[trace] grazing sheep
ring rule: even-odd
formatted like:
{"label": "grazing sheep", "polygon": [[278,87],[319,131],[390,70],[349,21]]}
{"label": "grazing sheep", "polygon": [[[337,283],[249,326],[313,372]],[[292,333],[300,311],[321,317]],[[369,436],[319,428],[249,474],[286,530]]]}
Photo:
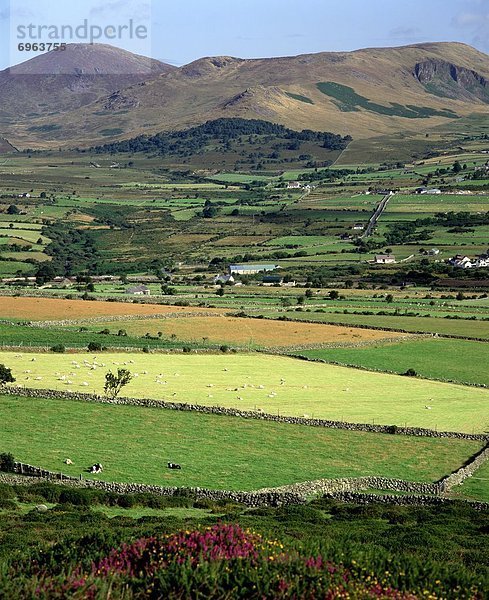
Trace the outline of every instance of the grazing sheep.
{"label": "grazing sheep", "polygon": [[40,377],[36,377],[35,380],[37,381],[41,381],[42,379],[42,377],[38,376]]}
{"label": "grazing sheep", "polygon": [[67,458],[66,460],[65,458],[64,464],[69,465],[73,465],[73,461],[71,459]]}

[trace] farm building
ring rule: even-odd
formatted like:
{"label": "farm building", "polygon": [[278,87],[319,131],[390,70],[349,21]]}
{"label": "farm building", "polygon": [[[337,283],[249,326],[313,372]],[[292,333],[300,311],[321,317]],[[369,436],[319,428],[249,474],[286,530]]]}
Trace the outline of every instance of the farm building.
{"label": "farm building", "polygon": [[428,251],[428,255],[432,256],[436,256],[440,254],[440,250],[436,248],[433,248]]}
{"label": "farm building", "polygon": [[263,272],[268,272],[276,270],[279,266],[278,265],[264,264],[252,264],[248,265],[229,265],[229,274],[248,275],[252,275]]}
{"label": "farm building", "polygon": [[302,186],[301,182],[297,181],[289,181],[287,185],[287,189],[301,189],[302,187]]}
{"label": "farm building", "polygon": [[130,295],[146,296],[150,296],[151,294],[150,290],[147,286],[143,285],[139,285],[132,287],[128,288],[125,290],[125,294]]}
{"label": "farm building", "polygon": [[353,230],[358,231],[363,231],[365,228],[364,224],[360,223],[357,223],[353,225]]}
{"label": "farm building", "polygon": [[396,263],[396,260],[394,255],[376,255],[375,258],[375,263],[378,264],[391,264]]}
{"label": "farm building", "polygon": [[462,255],[456,255],[456,256],[452,258],[448,261],[450,265],[456,268],[461,268],[463,269],[472,268],[472,262],[470,258],[466,256]]}

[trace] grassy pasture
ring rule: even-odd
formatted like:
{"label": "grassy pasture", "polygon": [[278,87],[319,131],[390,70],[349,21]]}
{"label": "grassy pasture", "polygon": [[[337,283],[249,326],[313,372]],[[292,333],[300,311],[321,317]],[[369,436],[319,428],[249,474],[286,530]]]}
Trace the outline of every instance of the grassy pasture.
{"label": "grassy pasture", "polygon": [[25,229],[17,228],[9,229],[11,228],[0,228],[0,236],[4,237],[17,238],[32,243],[36,243],[38,239],[42,239],[42,244],[47,244],[51,241],[47,237],[41,236],[38,230]]}
{"label": "grassy pasture", "polygon": [[311,358],[374,369],[397,372],[401,374],[412,368],[423,377],[489,385],[489,375],[486,365],[489,348],[487,343],[474,341],[441,339],[417,340],[413,337],[412,340],[399,343],[379,344],[366,346],[362,348],[340,348],[302,351],[301,354]]}
{"label": "grassy pasture", "polygon": [[204,337],[213,342],[218,342],[261,347],[284,347],[342,342],[361,342],[379,340],[392,337],[391,333],[366,329],[341,327],[335,326],[254,319],[247,319],[222,316],[213,317],[181,317],[174,319],[158,319],[109,322],[97,324],[96,330],[107,328],[114,332],[121,328],[125,329],[129,335],[141,336],[147,333],[154,335],[162,331],[165,338],[175,335],[180,340],[201,342]]}
{"label": "grassy pasture", "polygon": [[473,476],[465,480],[462,486],[455,488],[452,493],[453,495],[460,496],[470,499],[479,500],[489,503],[489,463],[487,462],[475,472]]}
{"label": "grassy pasture", "polygon": [[410,213],[414,213],[413,218],[421,218],[420,213],[428,213],[432,215],[437,212],[455,211],[474,212],[483,212],[489,210],[489,196],[483,196],[460,194],[441,194],[435,195],[425,194],[421,195],[397,194],[390,201],[386,210],[386,214],[394,212]]}
{"label": "grassy pasture", "polygon": [[[95,462],[102,462],[105,471],[96,478],[125,482],[232,489],[255,489],[329,477],[380,475],[419,481],[436,480],[456,469],[480,448],[479,442],[408,437],[324,429],[207,415],[124,406],[95,405],[64,400],[30,399],[0,396],[0,407],[2,414],[2,448],[11,452],[20,460],[76,476]],[[182,463],[182,471],[171,471],[166,468],[167,461]],[[68,457],[75,463],[71,467],[62,462]],[[27,423],[30,435],[22,435]]]}
{"label": "grassy pasture", "polygon": [[489,425],[489,394],[487,390],[424,380],[420,380],[329,365],[310,363],[285,357],[250,354],[228,355],[156,355],[121,353],[57,355],[53,360],[53,354],[1,352],[0,362],[11,367],[18,384],[41,389],[54,389],[102,393],[105,373],[124,365],[137,375],[124,390],[128,396],[143,397],[239,408],[250,410],[261,408],[266,412],[300,416],[305,415],[346,421],[419,426],[442,430],[485,432]]}

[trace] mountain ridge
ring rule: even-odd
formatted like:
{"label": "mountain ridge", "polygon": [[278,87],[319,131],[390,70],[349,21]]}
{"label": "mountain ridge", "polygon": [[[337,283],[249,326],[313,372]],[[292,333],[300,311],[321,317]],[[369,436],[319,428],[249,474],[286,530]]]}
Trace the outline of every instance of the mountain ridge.
{"label": "mountain ridge", "polygon": [[[359,49],[351,52],[325,52],[285,57],[244,59],[230,56],[203,57],[179,68],[159,63],[159,70],[146,79],[111,89],[74,107],[59,105],[56,114],[31,115],[28,122],[17,119],[0,119],[0,133],[19,147],[34,142],[42,146],[59,145],[93,145],[93,141],[130,138],[140,135],[182,129],[223,117],[255,118],[264,119],[298,130],[332,131],[362,139],[400,132],[435,127],[452,119],[476,113],[487,113],[489,100],[489,56],[465,44],[454,42],[427,42],[400,47]],[[430,82],[417,77],[423,69],[432,75]]]}

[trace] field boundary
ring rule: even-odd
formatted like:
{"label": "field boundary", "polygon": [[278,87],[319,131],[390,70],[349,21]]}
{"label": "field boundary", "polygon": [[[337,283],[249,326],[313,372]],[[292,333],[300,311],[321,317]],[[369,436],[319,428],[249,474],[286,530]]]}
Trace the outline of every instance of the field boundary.
{"label": "field boundary", "polygon": [[[376,502],[399,504],[439,504],[455,500],[447,498],[445,494],[468,477],[489,458],[489,444],[477,454],[466,465],[454,473],[435,483],[425,483],[372,476],[349,478],[325,479],[251,491],[214,490],[196,487],[167,487],[142,484],[110,482],[97,480],[78,478],[46,470],[29,464],[18,462],[14,463],[14,473],[0,473],[0,482],[12,485],[26,485],[45,482],[79,488],[98,489],[121,494],[148,493],[161,496],[187,496],[215,501],[224,500],[237,502],[251,507],[268,506],[278,506],[290,504],[304,504],[313,496],[329,497],[347,502],[355,502],[361,498],[365,503]],[[368,489],[388,490],[408,494],[399,496],[393,495],[361,494]],[[489,510],[489,503],[473,501],[464,501],[480,510]]]}
{"label": "field boundary", "polygon": [[439,431],[424,428],[410,427],[404,427],[393,425],[380,425],[299,417],[274,415],[269,413],[254,411],[246,411],[235,408],[230,408],[173,402],[163,400],[120,397],[113,399],[103,396],[78,392],[70,392],[48,389],[23,388],[15,386],[9,386],[0,390],[0,396],[19,396],[28,398],[68,400],[72,401],[116,405],[124,405],[207,414],[236,417],[276,422],[288,424],[337,429],[394,435],[402,435],[422,437],[459,439],[489,442],[489,434],[472,434],[461,432]]}

